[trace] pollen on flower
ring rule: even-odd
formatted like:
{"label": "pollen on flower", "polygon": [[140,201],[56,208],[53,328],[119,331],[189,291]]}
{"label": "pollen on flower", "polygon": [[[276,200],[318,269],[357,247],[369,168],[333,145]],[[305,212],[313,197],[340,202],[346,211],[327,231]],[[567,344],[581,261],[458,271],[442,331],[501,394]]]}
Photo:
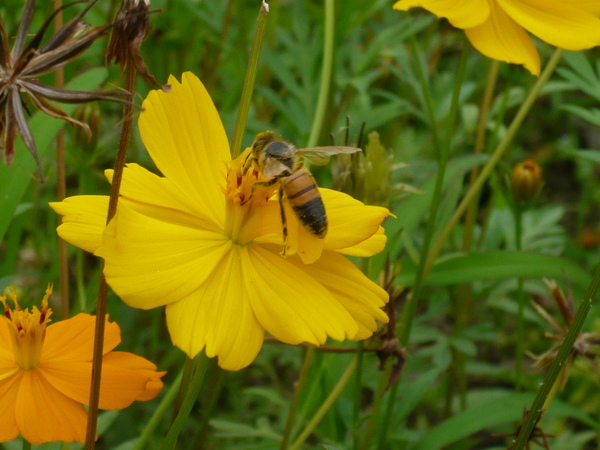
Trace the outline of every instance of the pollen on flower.
{"label": "pollen on flower", "polygon": [[3,303],[5,315],[8,320],[15,359],[20,368],[24,370],[36,368],[40,361],[45,335],[46,325],[50,322],[50,318],[52,311],[48,306],[48,299],[52,292],[52,286],[48,285],[43,299],[41,303],[41,309],[33,306],[31,313],[28,308],[24,310],[20,307],[15,293],[11,290],[7,291],[14,305],[13,310],[8,306],[6,295],[0,296],[0,302]]}
{"label": "pollen on flower", "polygon": [[277,185],[269,186],[265,186],[255,185],[256,182],[265,181],[260,174],[254,165],[248,165],[248,157],[251,152],[251,148],[248,148],[237,158],[229,163],[225,193],[228,202],[237,205],[241,205],[264,206],[269,199],[277,189]]}

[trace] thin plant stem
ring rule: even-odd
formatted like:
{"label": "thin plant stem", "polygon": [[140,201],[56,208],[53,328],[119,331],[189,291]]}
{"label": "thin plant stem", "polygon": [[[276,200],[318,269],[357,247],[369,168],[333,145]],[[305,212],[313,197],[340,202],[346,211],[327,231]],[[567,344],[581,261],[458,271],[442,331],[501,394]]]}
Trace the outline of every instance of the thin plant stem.
{"label": "thin plant stem", "polygon": [[304,391],[308,377],[309,372],[315,353],[315,345],[309,345],[306,349],[302,366],[298,380],[291,401],[285,428],[280,448],[282,450],[287,449],[291,436],[295,417],[298,407],[300,399]]}
{"label": "thin plant stem", "polygon": [[[476,136],[475,140],[474,153],[478,154],[482,153],[484,148],[488,117],[497,81],[500,62],[492,59],[489,71],[479,117]],[[470,251],[472,248],[473,231],[478,209],[478,197],[477,195],[469,205],[465,217],[462,251]],[[469,186],[472,186],[479,174],[479,167],[474,167],[470,173]]]}
{"label": "thin plant stem", "polygon": [[322,131],[324,119],[326,114],[333,71],[333,63],[335,28],[335,0],[325,0],[324,29],[324,42],[321,80],[318,99],[307,147],[312,147],[316,146]]}
{"label": "thin plant stem", "polygon": [[190,385],[193,373],[194,361],[188,357],[186,357],[184,362],[182,380],[180,384],[180,388],[174,402],[172,413],[171,421],[174,421],[180,409],[184,399],[187,393],[190,389]]}
{"label": "thin plant stem", "polygon": [[[517,277],[517,300],[518,304],[517,319],[517,327],[515,363],[515,386],[517,390],[521,387],[523,375],[524,332],[524,314],[525,306],[524,281],[522,277]],[[515,243],[517,252],[522,250],[522,226],[523,210],[520,204],[515,204],[514,207],[515,233]]]}
{"label": "thin plant stem", "polygon": [[167,413],[169,408],[173,403],[181,385],[182,375],[183,371],[182,369],[173,382],[167,392],[154,412],[152,416],[143,429],[134,445],[133,450],[142,450],[148,447],[148,445],[152,437],[153,432],[163,419]]}
{"label": "thin plant stem", "polygon": [[[59,262],[60,284],[61,310],[61,315],[62,319],[68,318],[70,309],[69,298],[69,269],[67,248],[67,242],[58,236],[58,250]],[[64,127],[61,127],[56,137],[56,156],[57,178],[56,184],[57,196],[57,201],[62,202],[66,197],[66,180],[65,157],[65,142]],[[63,25],[62,0],[54,0],[54,8],[57,13],[54,18],[54,27],[57,31],[61,29]],[[55,71],[55,84],[58,89],[64,87],[64,68],[62,67]],[[59,224],[62,223],[62,216],[59,220]]]}
{"label": "thin plant stem", "polygon": [[194,439],[189,447],[193,449],[200,447],[202,442],[204,442],[206,434],[206,428],[211,418],[212,411],[220,397],[222,389],[223,371],[218,367],[213,367],[216,369],[211,371],[211,375],[212,375],[209,386],[207,384],[208,398],[204,399],[204,407],[197,426],[196,426]]}
{"label": "thin plant stem", "polygon": [[24,439],[23,437],[22,440],[22,450],[31,450],[32,446],[32,444]]}
{"label": "thin plant stem", "polygon": [[[108,286],[103,273],[104,263],[102,263],[101,268],[96,314],[91,386],[86,435],[86,450],[93,450],[95,446],[95,441],[98,412],[101,376],[105,324],[108,290]],[[133,120],[133,103],[127,102],[123,108],[123,118],[121,132],[112,181],[106,223],[108,224],[116,213],[123,172],[130,140]],[[137,72],[134,65],[130,60],[125,67],[126,91],[134,93]]]}
{"label": "thin plant stem", "polygon": [[[480,154],[484,151],[487,124],[498,76],[500,62],[496,60],[491,61],[483,97],[481,104],[474,149],[474,154]],[[461,409],[465,410],[467,406],[467,385],[466,368],[467,356],[453,349],[453,357],[455,362],[450,369],[450,381],[448,385],[448,394],[447,411],[450,411],[454,392],[458,389]],[[468,325],[473,303],[473,293],[471,284],[458,285],[455,291],[454,312],[454,333],[458,333]],[[461,248],[464,253],[472,250],[475,225],[478,213],[478,206],[479,196],[475,196],[470,204],[465,215],[462,244]],[[471,171],[469,177],[469,187],[475,182],[479,173],[479,167],[474,167]]]}
{"label": "thin plant stem", "polygon": [[503,138],[494,151],[486,164],[475,181],[470,187],[465,196],[455,211],[453,215],[434,244],[428,258],[425,269],[425,276],[429,272],[454,227],[458,222],[474,199],[479,193],[483,185],[494,169],[501,158],[505,153],[543,87],[550,77],[560,60],[563,51],[560,49],[556,49],[544,70],[530,91],[527,97],[521,106]]}
{"label": "thin plant stem", "polygon": [[385,370],[381,373],[375,395],[373,400],[373,404],[370,416],[365,433],[364,438],[360,446],[360,450],[369,450],[371,447],[371,441],[375,435],[377,422],[380,415],[379,413],[383,403],[383,399],[385,395],[395,362],[389,358],[386,362]]}
{"label": "thin plant stem", "polygon": [[325,400],[321,406],[316,412],[294,443],[290,447],[291,450],[297,450],[306,440],[316,428],[326,413],[331,407],[337,399],[349,381],[356,368],[357,362],[357,358],[355,355],[327,398]]}
{"label": "thin plant stem", "polygon": [[426,230],[420,254],[419,266],[412,294],[408,299],[403,309],[398,334],[401,347],[406,347],[409,341],[417,305],[426,275],[426,264],[430,246],[435,229],[437,214],[441,201],[446,166],[449,156],[456,117],[458,113],[460,93],[463,82],[470,50],[470,46],[465,42],[464,43],[456,75],[451,106],[448,116],[445,133],[445,138],[438,153],[438,168],[434,190],[430,207]]}
{"label": "thin plant stem", "polygon": [[[460,92],[468,58],[468,45],[464,46],[462,51],[454,87],[454,91],[446,129],[447,138],[443,147],[436,125],[436,121],[433,104],[428,82],[426,78],[415,39],[410,40],[417,63],[417,70],[421,83],[428,113],[430,117],[430,127],[434,144],[436,148],[438,157],[438,171],[431,205],[429,211],[430,215],[420,255],[420,262],[412,294],[407,298],[398,327],[399,342],[402,347],[407,347],[418,300],[426,274],[424,265],[434,231],[435,219],[440,202],[444,176],[451,145],[451,138],[458,107]],[[391,388],[379,435],[379,441],[378,448],[384,448],[387,437],[390,421],[398,390],[399,383],[397,381]]]}
{"label": "thin plant stem", "polygon": [[574,344],[581,331],[588,314],[592,306],[592,301],[595,298],[600,287],[600,266],[598,266],[591,281],[577,310],[572,325],[569,329],[556,356],[552,362],[539,388],[535,398],[517,438],[513,448],[516,450],[521,450],[526,447],[532,432],[545,406],[547,407],[546,401],[558,377],[572,350]]}
{"label": "thin plant stem", "polygon": [[194,372],[190,383],[189,390],[186,394],[179,411],[167,434],[167,435],[160,448],[166,450],[176,449],[177,441],[179,435],[185,426],[188,417],[200,393],[209,362],[203,351],[194,358]]}
{"label": "thin plant stem", "polygon": [[422,57],[422,53],[419,48],[416,38],[413,35],[409,41],[409,46],[415,59],[415,67],[416,73],[422,88],[422,92],[424,103],[425,111],[428,117],[433,144],[436,154],[439,155],[441,151],[441,140],[437,124],[437,119],[435,115],[435,109],[429,81],[425,71],[426,69],[426,64]]}
{"label": "thin plant stem", "polygon": [[269,5],[263,0],[259,13],[248,65],[245,76],[240,103],[236,119],[232,141],[231,148],[232,159],[234,159],[240,154],[242,142],[256,79],[256,75],[268,16],[269,12]]}
{"label": "thin plant stem", "polygon": [[361,440],[360,432],[361,428],[360,424],[361,398],[361,394],[363,378],[362,375],[363,371],[364,351],[364,345],[362,341],[357,343],[357,366],[355,380],[355,386],[353,404],[353,427],[354,447],[357,448]]}

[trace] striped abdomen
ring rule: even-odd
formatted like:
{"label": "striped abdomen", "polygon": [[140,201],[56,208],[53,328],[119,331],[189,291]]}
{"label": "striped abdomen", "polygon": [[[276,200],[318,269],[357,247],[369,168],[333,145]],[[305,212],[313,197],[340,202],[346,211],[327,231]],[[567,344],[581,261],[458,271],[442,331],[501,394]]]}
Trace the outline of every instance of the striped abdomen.
{"label": "striped abdomen", "polygon": [[287,199],[295,212],[299,220],[310,233],[320,238],[324,238],[327,232],[327,218],[325,208],[315,180],[308,171],[301,169],[286,177],[281,177],[280,180]]}

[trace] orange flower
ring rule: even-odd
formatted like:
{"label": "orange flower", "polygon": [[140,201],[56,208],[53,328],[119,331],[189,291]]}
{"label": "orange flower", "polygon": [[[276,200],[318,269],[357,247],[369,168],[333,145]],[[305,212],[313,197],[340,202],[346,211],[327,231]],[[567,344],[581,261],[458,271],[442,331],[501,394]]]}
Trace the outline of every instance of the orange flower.
{"label": "orange flower", "polygon": [[[13,291],[8,292],[15,305],[14,309],[10,309],[5,296],[0,296],[6,317],[0,315],[0,442],[11,440],[21,435],[29,442],[35,444],[59,441],[85,441],[87,413],[83,405],[89,401],[95,317],[83,313],[47,327],[52,312],[48,305],[48,299],[52,291],[50,285],[42,301],[41,310],[34,306],[32,311],[20,309]],[[117,324],[106,322],[100,401],[100,408],[110,410],[126,408],[135,400],[145,401],[154,398],[162,388],[161,377],[167,372],[156,372],[156,366],[148,360],[130,353],[110,351],[120,343],[120,330]]]}

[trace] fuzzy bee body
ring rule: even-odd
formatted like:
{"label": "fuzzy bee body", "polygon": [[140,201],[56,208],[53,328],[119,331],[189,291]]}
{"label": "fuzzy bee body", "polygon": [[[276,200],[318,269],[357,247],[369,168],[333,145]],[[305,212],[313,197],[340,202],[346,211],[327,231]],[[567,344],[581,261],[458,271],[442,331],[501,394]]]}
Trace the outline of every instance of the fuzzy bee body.
{"label": "fuzzy bee body", "polygon": [[320,238],[326,237],[328,222],[324,204],[316,183],[311,174],[305,169],[300,169],[293,173],[289,176],[280,178],[280,182],[287,199],[302,225],[312,234]]}
{"label": "fuzzy bee body", "polygon": [[254,165],[266,180],[255,182],[252,191],[258,186],[271,186],[275,183],[279,183],[278,197],[280,208],[283,232],[284,248],[283,253],[285,257],[287,237],[287,222],[283,202],[284,196],[295,213],[298,219],[305,229],[313,235],[321,239],[326,237],[328,224],[326,210],[316,182],[298,156],[304,157],[317,164],[325,164],[331,155],[342,153],[353,153],[361,150],[353,147],[318,147],[302,149],[298,149],[292,144],[282,140],[272,132],[268,131],[257,134],[252,145],[252,150],[245,164],[245,172]]}

